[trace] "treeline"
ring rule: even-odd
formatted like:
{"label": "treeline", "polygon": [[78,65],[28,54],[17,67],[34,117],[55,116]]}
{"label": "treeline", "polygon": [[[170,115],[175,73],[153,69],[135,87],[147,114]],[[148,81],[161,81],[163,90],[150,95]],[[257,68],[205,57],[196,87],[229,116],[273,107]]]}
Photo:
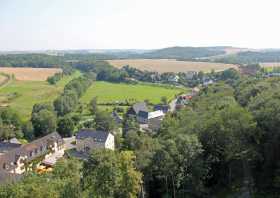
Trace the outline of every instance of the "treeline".
{"label": "treeline", "polygon": [[85,92],[92,83],[92,79],[83,76],[78,78],[77,78],[70,81],[65,87],[63,92],[54,102],[54,108],[57,113],[59,116],[63,116],[69,113],[74,110],[79,102],[79,99]]}
{"label": "treeline", "polygon": [[64,63],[63,59],[59,56],[53,56],[42,54],[13,54],[9,55],[1,55],[0,58],[0,66],[3,67],[35,67],[33,68],[40,67],[45,68],[54,67],[58,67]]}
{"label": "treeline", "polygon": [[63,73],[58,73],[54,74],[54,75],[47,78],[48,83],[54,85],[55,84],[63,78]]}
{"label": "treeline", "polygon": [[247,52],[241,52],[237,54],[224,56],[225,57],[215,59],[215,62],[219,62],[235,64],[249,64],[265,62],[280,62],[280,51],[272,51],[254,52],[249,51]]}
{"label": "treeline", "polygon": [[203,88],[198,96],[184,109],[174,114],[170,114],[164,119],[159,133],[154,136],[141,133],[135,121],[128,117],[124,126],[126,132],[121,145],[122,149],[134,150],[136,156],[136,166],[143,174],[145,192],[148,197],[231,197],[255,196],[275,198],[279,196],[280,160],[280,137],[279,129],[280,99],[279,95],[280,87],[280,78],[274,78],[266,79],[253,77],[236,79],[232,82],[214,84]]}
{"label": "treeline", "polygon": [[9,108],[4,107],[0,109],[0,140],[8,140],[14,137],[19,138],[19,139],[24,138],[29,141],[34,139],[48,134],[57,130],[62,136],[72,136],[75,127],[78,123],[80,121],[80,117],[75,114],[69,115],[72,112],[76,112],[79,107],[79,99],[87,89],[91,85],[93,81],[88,75],[84,75],[80,77],[72,80],[66,85],[62,94],[52,103],[45,103],[35,104],[33,107],[30,121],[22,122],[19,117],[14,111]]}

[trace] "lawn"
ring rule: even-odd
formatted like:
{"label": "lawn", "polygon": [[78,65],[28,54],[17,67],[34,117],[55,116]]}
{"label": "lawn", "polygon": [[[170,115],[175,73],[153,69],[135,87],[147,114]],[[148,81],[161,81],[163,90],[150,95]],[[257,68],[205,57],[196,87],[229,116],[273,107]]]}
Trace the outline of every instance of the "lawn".
{"label": "lawn", "polygon": [[133,101],[143,101],[147,99],[151,103],[155,104],[160,102],[161,97],[166,96],[170,100],[177,94],[178,94],[187,90],[180,88],[168,87],[164,87],[156,85],[148,84],[138,84],[134,85],[130,84],[118,83],[100,82],[94,82],[92,86],[88,89],[84,96],[80,99],[83,103],[87,103],[94,97],[98,97],[98,103],[103,103],[125,102],[126,100]]}
{"label": "lawn", "polygon": [[64,87],[68,82],[74,78],[78,77],[81,74],[78,72],[76,72],[70,76],[67,76],[62,79],[55,85],[50,85],[45,81],[20,81],[14,80],[6,85],[0,88],[0,106],[8,106],[17,111],[23,121],[29,120],[32,108],[35,103],[48,102],[52,102],[62,91]]}

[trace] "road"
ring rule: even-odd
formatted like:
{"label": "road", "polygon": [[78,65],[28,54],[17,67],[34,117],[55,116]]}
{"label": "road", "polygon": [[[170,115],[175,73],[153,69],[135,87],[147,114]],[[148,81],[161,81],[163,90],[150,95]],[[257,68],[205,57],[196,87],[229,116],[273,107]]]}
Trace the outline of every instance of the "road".
{"label": "road", "polygon": [[170,111],[173,112],[176,110],[176,104],[177,98],[174,99],[169,103]]}

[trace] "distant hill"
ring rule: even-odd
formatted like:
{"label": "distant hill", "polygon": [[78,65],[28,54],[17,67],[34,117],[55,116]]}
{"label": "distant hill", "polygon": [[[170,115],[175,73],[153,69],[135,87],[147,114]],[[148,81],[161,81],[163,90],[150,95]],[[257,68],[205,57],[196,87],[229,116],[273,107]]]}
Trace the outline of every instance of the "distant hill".
{"label": "distant hill", "polygon": [[234,54],[227,55],[225,56],[219,57],[213,60],[213,61],[226,63],[237,64],[247,64],[256,63],[275,62],[280,62],[280,50],[262,50],[258,51],[249,51],[241,52]]}
{"label": "distant hill", "polygon": [[142,54],[143,58],[154,58],[173,59],[193,59],[198,58],[207,57],[225,54],[225,51],[217,47],[168,47],[170,48],[166,48],[157,50],[151,52],[145,53]]}

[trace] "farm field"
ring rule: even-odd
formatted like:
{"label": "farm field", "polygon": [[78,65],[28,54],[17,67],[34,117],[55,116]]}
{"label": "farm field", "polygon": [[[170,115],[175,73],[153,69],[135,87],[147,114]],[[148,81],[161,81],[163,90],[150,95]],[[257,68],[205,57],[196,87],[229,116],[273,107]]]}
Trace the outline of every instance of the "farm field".
{"label": "farm field", "polygon": [[121,60],[108,60],[109,63],[114,66],[118,68],[120,68],[126,65],[142,70],[152,71],[156,71],[160,73],[169,72],[178,72],[197,71],[210,72],[211,70],[220,71],[230,68],[239,68],[235,65],[231,64],[218,63],[202,62],[180,61],[179,61],[172,59],[125,59]]}
{"label": "farm field", "polygon": [[131,102],[142,101],[147,99],[153,104],[159,103],[162,96],[166,96],[170,100],[177,94],[178,94],[187,90],[180,88],[171,88],[161,87],[156,85],[144,84],[138,84],[134,85],[130,84],[126,84],[120,83],[120,84],[98,81],[100,82],[94,82],[92,86],[88,89],[84,96],[80,99],[84,103],[89,103],[93,97],[98,97],[98,103],[101,104],[107,103],[124,102],[127,100]]}
{"label": "farm field", "polygon": [[56,85],[50,85],[45,81],[23,81],[13,80],[6,85],[0,88],[0,106],[9,106],[18,113],[23,121],[29,120],[32,108],[35,103],[48,102],[52,102],[62,91],[64,87],[68,82],[74,78],[78,77],[81,74],[78,72],[76,72],[70,76],[63,77]]}
{"label": "farm field", "polygon": [[45,81],[49,76],[53,76],[56,73],[62,72],[63,71],[59,68],[38,68],[20,67],[0,67],[0,72],[3,73],[11,75],[14,75],[16,80],[29,81]]}

